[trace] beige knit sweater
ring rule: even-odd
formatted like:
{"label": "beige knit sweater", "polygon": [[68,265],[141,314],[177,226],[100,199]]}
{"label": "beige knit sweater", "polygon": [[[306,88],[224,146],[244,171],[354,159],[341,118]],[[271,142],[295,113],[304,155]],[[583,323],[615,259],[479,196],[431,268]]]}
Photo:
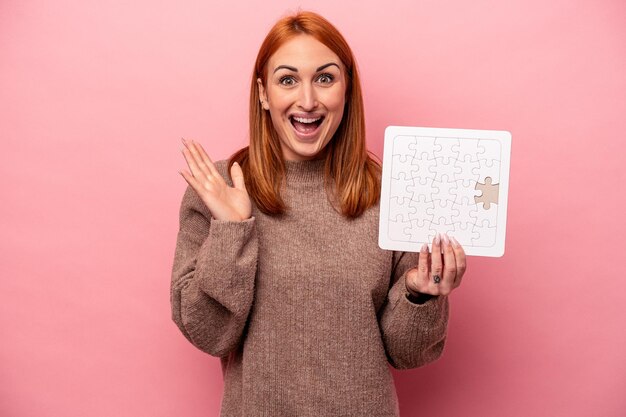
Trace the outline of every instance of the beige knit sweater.
{"label": "beige knit sweater", "polygon": [[[192,188],[188,187],[182,200],[171,287],[172,318],[186,338],[199,349],[221,359],[224,381],[224,393],[221,405],[221,417],[332,417],[399,416],[398,401],[389,364],[398,369],[415,368],[437,359],[443,351],[448,319],[448,297],[438,296],[420,305],[406,299],[405,271],[417,265],[417,254],[381,250],[378,245],[379,207],[372,207],[356,220],[347,220],[331,208],[323,188],[323,160],[299,162],[286,161],[286,181],[282,195],[290,209],[283,218],[268,217],[253,206],[252,218],[241,222],[215,220]],[[231,186],[225,159],[216,163],[218,170]]]}

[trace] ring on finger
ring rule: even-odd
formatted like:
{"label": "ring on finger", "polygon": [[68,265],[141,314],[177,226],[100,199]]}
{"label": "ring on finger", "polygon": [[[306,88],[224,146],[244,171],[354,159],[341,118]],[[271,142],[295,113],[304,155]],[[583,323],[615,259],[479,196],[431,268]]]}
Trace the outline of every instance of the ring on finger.
{"label": "ring on finger", "polygon": [[438,275],[434,275],[433,278],[433,280],[435,284],[439,284],[441,281],[441,277]]}

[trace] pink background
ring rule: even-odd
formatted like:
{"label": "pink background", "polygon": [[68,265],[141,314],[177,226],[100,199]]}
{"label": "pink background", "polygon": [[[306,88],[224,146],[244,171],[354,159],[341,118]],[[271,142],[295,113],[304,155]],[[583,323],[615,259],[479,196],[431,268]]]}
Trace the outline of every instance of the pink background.
{"label": "pink background", "polygon": [[0,275],[0,416],[218,416],[223,384],[218,360],[199,351],[186,341],[170,319],[169,288],[180,202],[186,183],[176,170],[186,167],[181,151],[180,136],[198,139],[218,160],[247,143],[247,93],[253,61],[264,35],[276,19],[299,6],[320,12],[339,27],[354,49],[363,78],[370,149],[381,155],[384,127],[394,125],[510,130],[513,138],[507,245],[503,259],[471,257],[465,282],[453,295],[448,342],[442,359],[421,369],[395,372],[403,416],[622,416],[626,411],[626,286],[624,260],[624,135],[626,128],[626,3],[620,0],[396,1],[306,2],[266,1],[256,7],[239,2],[109,1],[80,0],[3,0],[0,5],[0,184],[2,189]]}

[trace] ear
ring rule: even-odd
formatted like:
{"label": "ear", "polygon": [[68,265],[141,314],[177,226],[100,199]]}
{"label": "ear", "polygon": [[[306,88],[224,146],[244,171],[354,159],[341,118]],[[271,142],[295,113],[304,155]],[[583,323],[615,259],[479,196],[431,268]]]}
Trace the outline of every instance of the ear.
{"label": "ear", "polygon": [[261,102],[262,108],[265,110],[269,110],[269,106],[267,98],[266,92],[261,79],[257,77],[257,82],[259,95]]}

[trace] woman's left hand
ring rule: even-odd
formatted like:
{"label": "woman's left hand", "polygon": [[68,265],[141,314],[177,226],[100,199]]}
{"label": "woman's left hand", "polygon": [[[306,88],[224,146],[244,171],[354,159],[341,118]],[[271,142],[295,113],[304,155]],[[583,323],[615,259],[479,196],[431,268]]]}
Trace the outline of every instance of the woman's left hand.
{"label": "woman's left hand", "polygon": [[419,255],[418,266],[408,271],[406,275],[406,286],[408,291],[414,295],[424,294],[437,295],[448,295],[451,291],[459,286],[466,269],[466,258],[465,253],[461,245],[453,237],[449,238],[446,234],[437,234],[433,240],[432,245],[432,253],[429,255],[428,245],[424,244],[421,249]]}

